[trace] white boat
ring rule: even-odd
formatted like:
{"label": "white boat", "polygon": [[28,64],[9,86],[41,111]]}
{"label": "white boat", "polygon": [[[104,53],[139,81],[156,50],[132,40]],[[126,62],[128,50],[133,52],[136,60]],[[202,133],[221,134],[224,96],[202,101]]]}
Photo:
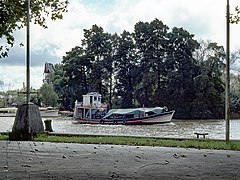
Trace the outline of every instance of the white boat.
{"label": "white boat", "polygon": [[83,102],[81,103],[76,102],[74,110],[74,118],[76,119],[76,123],[97,124],[122,124],[127,125],[150,124],[155,124],[166,123],[171,122],[173,116],[175,112],[174,110],[170,111],[165,107],[143,108],[116,109],[112,109],[107,112],[107,106],[101,103],[101,95],[95,92],[94,93],[90,93],[86,95],[83,95]]}
{"label": "white boat", "polygon": [[43,117],[55,117],[59,116],[58,112],[60,112],[58,110],[53,108],[54,107],[44,107],[46,108],[40,107],[39,110],[42,118]]}
{"label": "white boat", "polygon": [[0,117],[15,117],[16,116],[17,108],[15,107],[10,107],[8,108],[0,108]]}
{"label": "white boat", "polygon": [[[44,108],[40,107],[39,109],[41,117],[55,117],[59,116],[58,114],[58,110],[51,108],[53,107],[48,107]],[[10,107],[6,108],[0,108],[0,117],[15,117],[17,112],[17,109],[19,108],[13,107]]]}

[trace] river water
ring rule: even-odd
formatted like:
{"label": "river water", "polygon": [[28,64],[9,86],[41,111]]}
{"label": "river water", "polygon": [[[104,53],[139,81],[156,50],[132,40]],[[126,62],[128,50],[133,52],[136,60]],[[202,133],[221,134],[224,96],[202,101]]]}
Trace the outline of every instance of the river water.
{"label": "river water", "polygon": [[[155,125],[135,125],[131,126],[121,125],[100,125],[78,124],[74,124],[72,118],[61,117],[57,118],[52,118],[52,127],[54,132],[63,133],[91,134],[94,135],[113,135],[136,136],[142,136],[163,137],[186,138],[196,138],[195,132],[206,132],[210,134],[206,138],[215,139],[225,139],[225,124],[226,124],[225,120],[173,120],[171,123]],[[11,132],[14,121],[15,117],[0,117],[0,132]],[[236,139],[240,140],[240,119],[235,120],[230,120],[230,139]],[[44,117],[42,121],[46,120]]]}

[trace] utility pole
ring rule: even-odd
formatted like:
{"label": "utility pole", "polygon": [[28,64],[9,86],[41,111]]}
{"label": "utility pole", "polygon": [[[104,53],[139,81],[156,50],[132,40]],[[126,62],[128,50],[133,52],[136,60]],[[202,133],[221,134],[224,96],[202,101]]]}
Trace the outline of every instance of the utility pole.
{"label": "utility pole", "polygon": [[226,71],[225,88],[225,111],[226,129],[226,142],[228,145],[230,138],[229,139],[230,135],[230,101],[229,94],[230,90],[230,81],[229,72],[230,70],[229,66],[230,48],[230,21],[229,8],[230,10],[229,4],[229,0],[227,0],[226,13]]}
{"label": "utility pole", "polygon": [[26,85],[27,83],[26,90],[26,103],[19,106],[17,112],[13,126],[11,134],[9,135],[9,139],[12,140],[32,140],[34,135],[36,134],[44,131],[44,128],[39,109],[35,104],[31,103],[30,102],[30,26],[30,0],[26,0],[27,4],[27,21],[26,42],[27,46],[26,51]]}
{"label": "utility pole", "polygon": [[27,0],[27,26],[26,39],[27,43],[26,41],[27,46],[26,51],[26,82],[27,80],[26,85],[26,103],[29,103],[30,101],[30,0]]}

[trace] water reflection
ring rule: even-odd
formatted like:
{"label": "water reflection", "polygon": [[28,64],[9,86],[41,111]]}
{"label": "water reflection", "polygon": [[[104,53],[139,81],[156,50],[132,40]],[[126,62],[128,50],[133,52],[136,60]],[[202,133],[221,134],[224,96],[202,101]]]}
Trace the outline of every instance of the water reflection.
{"label": "water reflection", "polygon": [[[73,124],[72,118],[53,118],[52,123],[53,131],[61,133],[72,133],[105,135],[142,136],[166,137],[183,138],[193,138],[197,137],[193,134],[196,132],[208,132],[209,134],[206,138],[217,139],[225,139],[225,120],[174,120],[170,123],[166,124],[154,125],[139,125],[135,126],[113,125],[100,125],[78,124]],[[230,139],[240,139],[240,120],[230,120]],[[0,118],[0,132],[11,131],[14,120],[14,118],[9,117]]]}

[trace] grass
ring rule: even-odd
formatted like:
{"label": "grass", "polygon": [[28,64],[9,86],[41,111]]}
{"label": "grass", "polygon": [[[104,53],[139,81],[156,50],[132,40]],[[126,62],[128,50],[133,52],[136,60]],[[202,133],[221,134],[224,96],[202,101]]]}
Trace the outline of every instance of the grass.
{"label": "grass", "polygon": [[[233,150],[240,151],[240,141],[238,140],[230,141],[229,145],[223,140],[198,139],[183,139],[165,138],[143,137],[116,136],[107,136],[85,135],[59,135],[43,134],[39,134],[37,137],[33,138],[33,141],[50,142],[71,143],[94,144],[110,144],[121,145],[144,146],[151,146],[174,147],[191,148],[204,149],[216,149]],[[8,134],[0,134],[0,140],[8,140],[9,138]]]}
{"label": "grass", "polygon": [[9,136],[8,135],[4,133],[5,134],[0,134],[0,140],[8,140],[9,138]]}

